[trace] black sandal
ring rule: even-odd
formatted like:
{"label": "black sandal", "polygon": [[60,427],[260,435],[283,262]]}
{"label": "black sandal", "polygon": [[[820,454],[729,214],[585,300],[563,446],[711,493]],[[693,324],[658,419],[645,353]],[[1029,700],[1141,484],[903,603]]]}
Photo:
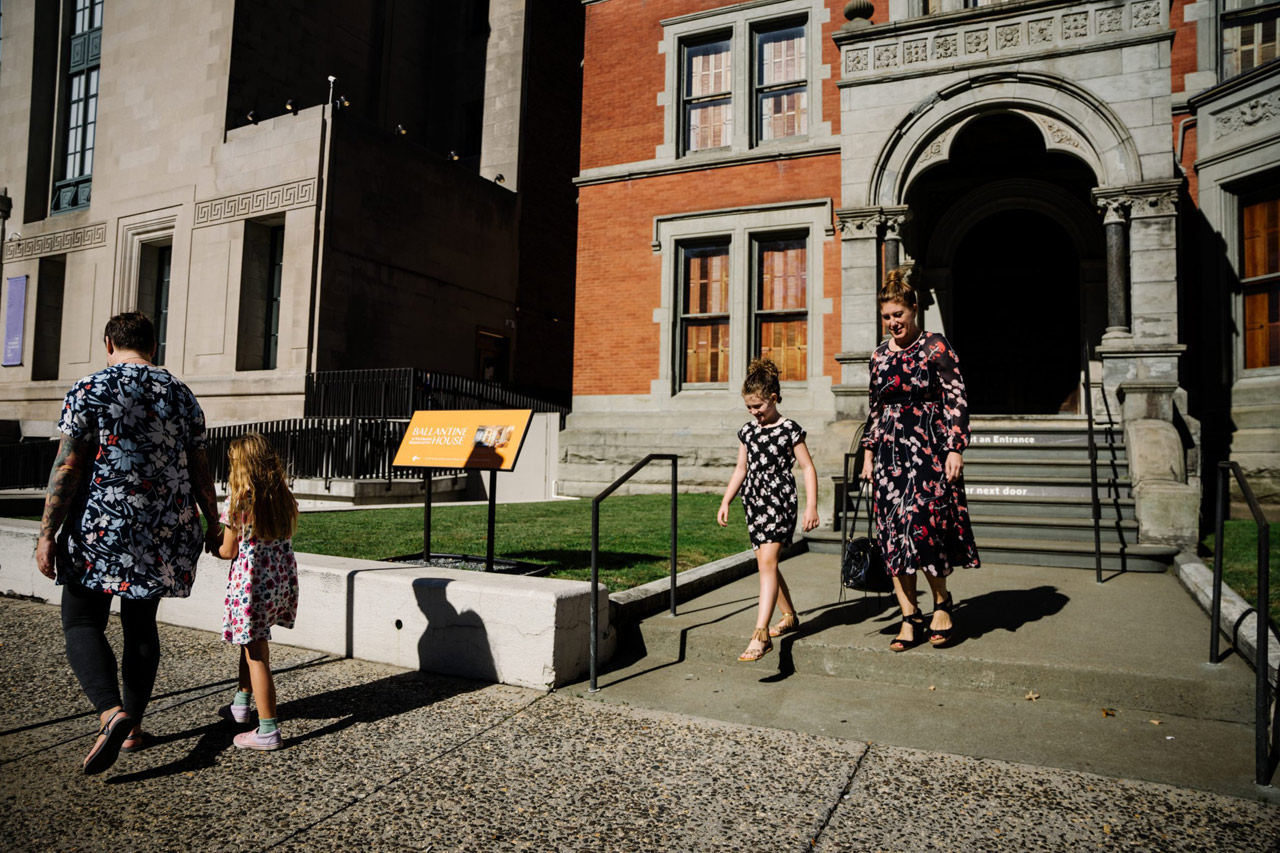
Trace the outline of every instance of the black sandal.
{"label": "black sandal", "polygon": [[[928,642],[935,647],[941,647],[947,644],[950,640],[955,627],[953,622],[952,627],[944,629],[934,629],[930,628]],[[936,603],[934,612],[941,611],[946,613],[950,616],[952,614],[953,604],[952,595],[949,591],[946,598],[943,602]]]}
{"label": "black sandal", "polygon": [[99,731],[98,736],[105,739],[96,745],[82,763],[84,775],[94,775],[105,771],[115,763],[122,746],[134,724],[132,720],[122,709],[112,715]]}
{"label": "black sandal", "polygon": [[900,633],[902,626],[910,624],[913,629],[913,637],[909,640],[896,638],[890,642],[890,649],[894,652],[902,652],[920,644],[923,640],[921,635],[926,625],[923,616],[918,609],[912,614],[904,616],[900,626]]}

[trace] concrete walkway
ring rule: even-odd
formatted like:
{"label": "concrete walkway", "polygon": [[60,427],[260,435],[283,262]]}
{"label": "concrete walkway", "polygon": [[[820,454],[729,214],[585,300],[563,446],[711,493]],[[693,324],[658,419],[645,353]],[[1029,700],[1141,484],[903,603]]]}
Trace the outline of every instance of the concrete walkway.
{"label": "concrete walkway", "polygon": [[[1093,848],[1175,851],[1277,850],[1280,808],[1204,791],[863,742],[860,733],[839,736],[713,720],[624,704],[622,683],[598,693],[611,703],[423,674],[276,645],[272,647],[287,748],[277,753],[245,753],[230,746],[236,729],[214,717],[234,688],[235,651],[208,632],[161,626],[164,659],[146,727],[156,742],[95,778],[78,773],[96,723],[64,661],[57,609],[28,601],[0,598],[0,835],[7,850],[231,850],[235,849],[487,851],[1066,850]],[[743,692],[737,701],[756,722],[769,722],[764,710],[790,706],[803,717],[795,679],[820,677],[795,673],[781,683],[744,682],[764,675],[716,661],[688,680],[704,693],[762,690],[758,702]],[[970,728],[1003,728],[1005,719],[973,719]],[[799,670],[805,659],[797,641],[790,655]],[[829,706],[811,708],[817,721]],[[675,690],[672,705],[687,701]]]}

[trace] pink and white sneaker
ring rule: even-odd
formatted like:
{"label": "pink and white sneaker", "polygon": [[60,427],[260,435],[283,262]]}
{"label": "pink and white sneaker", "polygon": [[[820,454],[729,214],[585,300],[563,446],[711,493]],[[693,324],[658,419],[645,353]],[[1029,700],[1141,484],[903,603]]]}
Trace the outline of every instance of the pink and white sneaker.
{"label": "pink and white sneaker", "polygon": [[255,729],[236,735],[233,740],[234,746],[238,748],[262,750],[267,751],[280,749],[282,745],[281,731],[278,729],[268,734],[261,734]]}

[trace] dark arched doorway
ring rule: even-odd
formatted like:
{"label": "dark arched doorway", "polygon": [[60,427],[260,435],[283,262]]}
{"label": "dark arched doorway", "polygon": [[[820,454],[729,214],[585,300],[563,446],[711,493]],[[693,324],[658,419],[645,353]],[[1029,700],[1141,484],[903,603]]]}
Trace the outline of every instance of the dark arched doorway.
{"label": "dark arched doorway", "polygon": [[926,326],[943,331],[955,345],[963,366],[972,414],[1033,415],[1080,414],[1081,340],[1097,345],[1104,325],[1104,242],[1100,219],[1089,197],[1097,182],[1092,170],[1079,156],[1046,149],[1041,129],[1026,115],[1007,111],[976,117],[960,127],[944,160],[915,177],[905,198],[911,214],[904,236],[904,248],[915,262],[914,278],[929,294]]}
{"label": "dark arched doorway", "polygon": [[961,358],[969,394],[970,412],[977,414],[1052,414],[1077,412],[1081,326],[1079,298],[1080,264],[1071,237],[1048,216],[1029,210],[1009,209],[991,215],[972,226],[961,240],[952,264],[952,331],[950,337]]}

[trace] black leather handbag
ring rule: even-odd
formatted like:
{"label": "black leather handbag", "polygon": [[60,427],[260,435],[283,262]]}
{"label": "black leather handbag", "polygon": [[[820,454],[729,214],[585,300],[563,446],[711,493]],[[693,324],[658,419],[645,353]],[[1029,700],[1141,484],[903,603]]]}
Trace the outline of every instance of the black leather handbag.
{"label": "black leather handbag", "polygon": [[[878,543],[873,533],[873,513],[871,509],[870,483],[862,480],[854,504],[853,519],[843,526],[846,531],[842,550],[841,577],[842,588],[880,593],[892,590],[892,581],[885,567]],[[867,535],[848,538],[852,532],[856,532],[858,517],[864,494],[867,495],[868,510],[867,515]]]}

